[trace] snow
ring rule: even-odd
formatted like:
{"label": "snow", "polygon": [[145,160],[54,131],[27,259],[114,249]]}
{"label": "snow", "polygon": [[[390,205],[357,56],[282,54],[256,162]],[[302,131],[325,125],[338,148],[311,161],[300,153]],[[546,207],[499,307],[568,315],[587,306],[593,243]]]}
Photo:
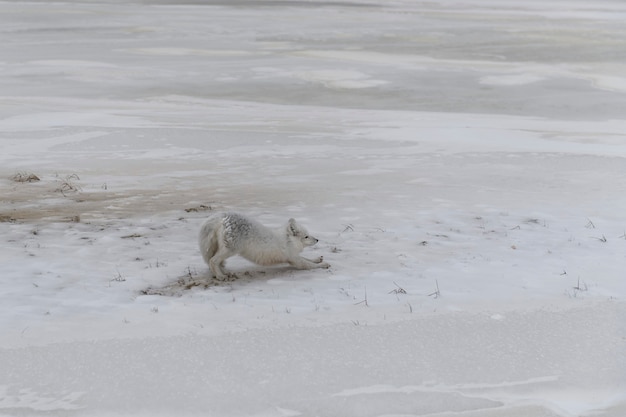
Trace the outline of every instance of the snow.
{"label": "snow", "polygon": [[[0,196],[0,416],[453,416],[596,416],[626,416],[626,233],[626,101],[622,42],[624,6],[613,1],[569,2],[468,0],[463,2],[253,1],[70,1],[60,2],[0,1]],[[212,280],[196,246],[199,227],[210,214],[223,210],[241,211],[272,227],[294,217],[321,241],[302,255],[323,256],[330,270],[295,271],[287,266],[261,267],[235,257],[226,263],[240,278],[223,283]],[[41,181],[18,182],[16,173],[35,174]]]}

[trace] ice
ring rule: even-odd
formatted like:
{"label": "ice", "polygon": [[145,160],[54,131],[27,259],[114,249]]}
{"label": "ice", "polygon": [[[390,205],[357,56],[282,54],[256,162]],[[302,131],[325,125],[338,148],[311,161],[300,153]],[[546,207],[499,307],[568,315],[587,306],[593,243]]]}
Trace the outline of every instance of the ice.
{"label": "ice", "polygon": [[[272,416],[621,417],[626,414],[626,323],[624,267],[626,263],[626,164],[623,29],[624,6],[617,2],[469,1],[460,2],[236,0],[70,1],[62,2],[0,1],[0,279],[0,416]],[[266,268],[232,257],[226,267],[239,277],[226,283],[212,280],[196,245],[200,225],[211,213],[240,211],[271,227],[294,217],[321,241],[302,255],[323,256],[330,270],[296,271],[286,265]],[[40,181],[20,182],[33,173]]]}

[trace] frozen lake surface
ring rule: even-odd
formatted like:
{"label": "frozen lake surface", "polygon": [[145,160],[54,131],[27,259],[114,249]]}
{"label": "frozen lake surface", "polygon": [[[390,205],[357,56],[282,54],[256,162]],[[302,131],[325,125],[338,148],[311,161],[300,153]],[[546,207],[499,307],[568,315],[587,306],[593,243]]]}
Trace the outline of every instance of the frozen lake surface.
{"label": "frozen lake surface", "polygon": [[[288,416],[623,417],[626,413],[626,117],[626,4],[616,1],[385,1],[143,1],[0,2],[0,335],[0,416]],[[233,257],[227,264],[240,278],[224,283],[213,281],[196,245],[202,220],[220,210],[242,211],[269,225],[280,225],[293,216],[321,241],[303,255],[321,256],[333,266],[328,270],[296,271],[285,266],[261,267]]]}

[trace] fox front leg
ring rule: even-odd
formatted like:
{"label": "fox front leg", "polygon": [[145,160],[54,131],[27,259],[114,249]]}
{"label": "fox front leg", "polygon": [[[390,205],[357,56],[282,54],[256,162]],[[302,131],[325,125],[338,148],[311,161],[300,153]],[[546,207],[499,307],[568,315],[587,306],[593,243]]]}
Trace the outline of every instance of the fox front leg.
{"label": "fox front leg", "polygon": [[298,269],[305,270],[309,269],[322,268],[329,268],[330,264],[324,262],[321,256],[318,262],[314,262],[318,260],[312,261],[302,257],[300,257],[297,259],[289,262],[289,264]]}
{"label": "fox front leg", "polygon": [[320,256],[313,259],[303,258],[304,259],[308,261],[313,263],[318,264],[323,262],[323,256]]}

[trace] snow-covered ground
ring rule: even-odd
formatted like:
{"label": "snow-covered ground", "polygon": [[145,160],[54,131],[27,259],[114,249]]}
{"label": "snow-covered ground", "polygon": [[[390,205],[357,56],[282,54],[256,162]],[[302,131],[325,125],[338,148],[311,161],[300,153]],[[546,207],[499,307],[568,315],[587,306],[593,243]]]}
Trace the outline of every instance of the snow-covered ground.
{"label": "snow-covered ground", "polygon": [[[626,5],[616,1],[355,1],[253,0],[53,2],[3,1],[0,11],[0,416],[288,416],[623,417],[626,413],[626,125]],[[226,266],[240,278],[224,284],[212,281],[197,249],[197,232],[205,217],[218,210],[239,210],[273,226],[295,217],[321,241],[304,256],[322,256],[333,266],[328,270],[296,271],[283,266],[264,268],[233,257]],[[32,173],[39,181],[22,181]]]}

